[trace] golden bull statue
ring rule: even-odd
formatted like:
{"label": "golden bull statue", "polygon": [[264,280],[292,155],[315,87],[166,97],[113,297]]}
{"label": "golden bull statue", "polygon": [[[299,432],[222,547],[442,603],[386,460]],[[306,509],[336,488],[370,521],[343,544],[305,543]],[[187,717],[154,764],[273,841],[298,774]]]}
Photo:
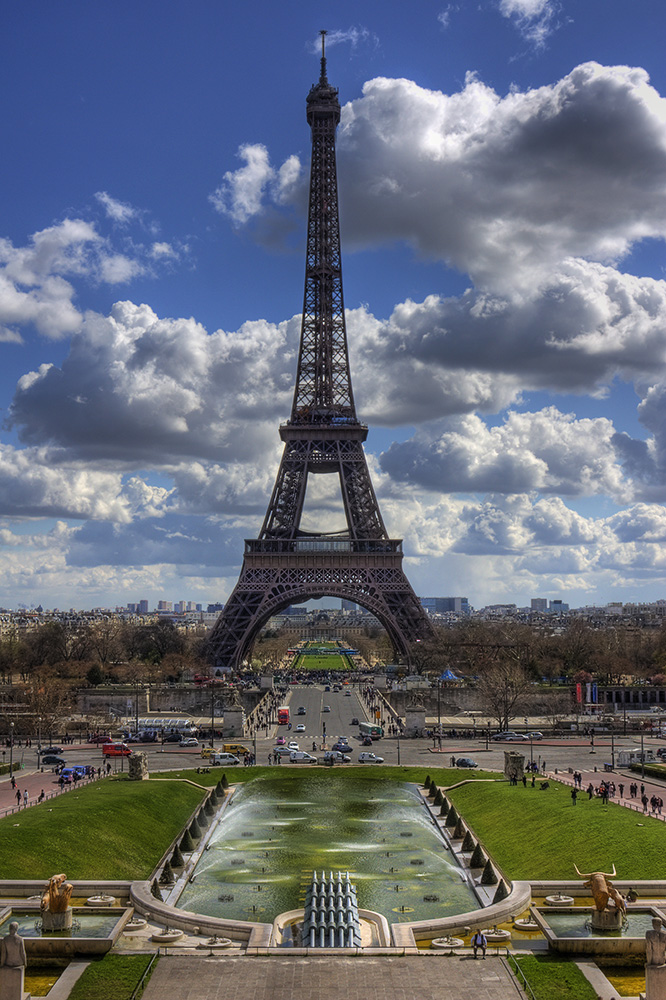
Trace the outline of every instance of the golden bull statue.
{"label": "golden bull statue", "polygon": [[46,890],[41,900],[40,909],[43,911],[48,911],[52,913],[61,913],[66,911],[68,907],[73,888],[71,884],[66,881],[67,876],[63,873],[51,877],[46,887]]}
{"label": "golden bull statue", "polygon": [[626,913],[626,906],[625,899],[613,885],[610,879],[616,876],[615,865],[612,873],[597,872],[581,873],[574,863],[574,868],[579,876],[586,880],[583,885],[591,890],[597,911],[602,912],[608,908],[609,901],[613,900],[615,907],[622,913]]}

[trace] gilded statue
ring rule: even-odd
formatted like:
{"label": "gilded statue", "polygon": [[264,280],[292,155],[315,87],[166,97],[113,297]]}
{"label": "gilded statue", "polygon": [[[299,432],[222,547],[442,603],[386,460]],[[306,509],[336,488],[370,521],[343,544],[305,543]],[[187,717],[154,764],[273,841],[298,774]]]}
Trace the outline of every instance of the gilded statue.
{"label": "gilded statue", "polygon": [[53,876],[50,878],[40,904],[41,911],[48,911],[52,913],[64,913],[68,908],[73,888],[71,884],[66,881],[67,875],[62,873]]}
{"label": "gilded statue", "polygon": [[626,913],[626,906],[625,899],[614,886],[610,879],[616,876],[615,865],[612,873],[597,872],[581,873],[574,863],[575,869],[578,875],[585,880],[584,886],[590,889],[597,911],[601,912],[607,909],[611,899],[619,912]]}

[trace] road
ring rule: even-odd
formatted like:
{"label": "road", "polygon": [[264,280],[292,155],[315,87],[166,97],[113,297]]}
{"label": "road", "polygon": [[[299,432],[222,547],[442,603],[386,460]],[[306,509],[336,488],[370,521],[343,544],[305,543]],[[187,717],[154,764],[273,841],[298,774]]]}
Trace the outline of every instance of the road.
{"label": "road", "polygon": [[[549,772],[579,770],[594,776],[595,766],[600,779],[606,763],[611,763],[612,748],[610,736],[596,736],[594,748],[587,739],[548,739],[530,744],[496,744],[482,737],[472,738],[443,739],[441,752],[433,752],[433,741],[424,739],[399,739],[388,736],[374,743],[372,749],[390,765],[449,766],[451,757],[472,757],[483,768],[502,771],[505,751],[508,747],[524,752],[527,761],[532,759],[540,768],[544,761]],[[292,687],[282,703],[289,703],[293,728],[273,726],[267,739],[264,735],[237,740],[257,752],[257,764],[266,764],[277,735],[297,740],[301,749],[312,753],[313,740],[317,742],[317,753],[331,746],[339,736],[346,736],[352,748],[352,761],[356,762],[361,749],[358,737],[358,727],[350,724],[353,717],[366,721],[370,714],[355,688],[346,696],[347,687],[339,692],[325,691],[322,685]],[[27,788],[32,803],[43,788],[46,795],[58,790],[57,775],[49,768],[39,769],[36,747],[28,749],[16,746],[14,750],[14,761],[23,763],[23,770],[15,772],[19,789]],[[174,744],[140,744],[137,748],[147,752],[150,771],[194,767],[203,764],[199,747],[181,748]],[[83,744],[65,747],[62,755],[69,765],[87,763],[101,768],[107,763],[99,746]],[[17,804],[7,775],[0,778],[0,813]],[[614,750],[639,745],[634,737],[619,737],[614,740]],[[125,770],[127,763],[121,758],[109,758],[113,771]],[[662,745],[657,738],[645,738],[645,748]],[[306,725],[305,734],[295,733],[298,723]],[[305,716],[296,715],[299,706],[305,707]],[[616,782],[620,773],[626,776],[631,772],[615,770]],[[654,786],[664,796],[664,784]]]}

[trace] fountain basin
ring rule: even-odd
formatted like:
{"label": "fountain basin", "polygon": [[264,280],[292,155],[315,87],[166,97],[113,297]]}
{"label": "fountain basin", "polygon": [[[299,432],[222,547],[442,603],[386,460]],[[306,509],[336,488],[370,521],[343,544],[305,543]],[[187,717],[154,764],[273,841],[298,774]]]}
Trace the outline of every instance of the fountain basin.
{"label": "fountain basin", "polygon": [[586,955],[635,955],[640,956],[645,954],[646,947],[645,936],[646,931],[652,929],[652,918],[659,915],[655,909],[629,909],[626,924],[622,929],[603,932],[595,930],[592,926],[593,907],[565,907],[556,909],[541,907],[532,909],[533,915],[553,950],[569,954]]}
{"label": "fountain basin", "polygon": [[132,909],[119,907],[102,909],[97,912],[87,907],[72,907],[73,924],[71,928],[59,932],[43,931],[35,925],[43,918],[38,907],[13,904],[11,908],[0,910],[0,937],[6,935],[10,921],[16,921],[19,925],[18,933],[23,938],[28,958],[37,957],[60,958],[78,955],[102,955],[110,950],[121,933],[125,924],[132,915]]}

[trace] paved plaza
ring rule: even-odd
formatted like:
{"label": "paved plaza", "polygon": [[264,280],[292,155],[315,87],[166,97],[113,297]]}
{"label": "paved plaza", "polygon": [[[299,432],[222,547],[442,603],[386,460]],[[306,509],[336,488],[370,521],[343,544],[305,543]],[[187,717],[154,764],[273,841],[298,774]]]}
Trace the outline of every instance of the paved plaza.
{"label": "paved plaza", "polygon": [[517,1000],[524,996],[500,958],[489,957],[485,960],[446,956],[323,958],[231,958],[175,957],[167,956],[160,959],[143,995],[144,1000],[293,1000],[409,1000]]}

